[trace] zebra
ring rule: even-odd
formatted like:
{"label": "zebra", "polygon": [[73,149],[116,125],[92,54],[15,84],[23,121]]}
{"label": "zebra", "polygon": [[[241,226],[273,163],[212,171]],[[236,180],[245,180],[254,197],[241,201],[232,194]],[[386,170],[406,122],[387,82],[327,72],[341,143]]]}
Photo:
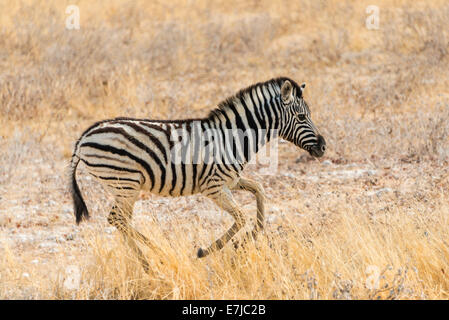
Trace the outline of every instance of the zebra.
{"label": "zebra", "polygon": [[[255,226],[244,236],[256,238],[257,233],[264,228],[264,191],[260,183],[242,176],[242,171],[258,150],[271,140],[280,137],[307,151],[314,157],[322,157],[326,149],[326,142],[311,120],[311,112],[303,97],[305,83],[299,85],[288,77],[281,77],[249,86],[223,101],[204,118],[177,120],[156,120],[121,118],[99,121],[87,129],[76,142],[71,162],[71,190],[77,224],[90,216],[79,188],[76,177],[76,168],[80,161],[85,164],[89,173],[100,181],[114,197],[115,201],[107,219],[109,223],[117,228],[137,255],[144,269],[149,269],[136,240],[155,248],[151,242],[131,225],[133,207],[142,189],[163,196],[185,196],[199,193],[209,198],[219,207],[230,214],[234,220],[233,225],[207,248],[198,248],[197,257],[201,258],[221,249],[246,223],[245,214],[232,196],[231,190],[245,190],[255,195],[257,206]],[[189,136],[190,153],[181,147],[181,156],[174,151],[184,135]],[[207,140],[209,147],[208,152],[201,152],[202,140]],[[209,139],[200,139],[206,135]]]}

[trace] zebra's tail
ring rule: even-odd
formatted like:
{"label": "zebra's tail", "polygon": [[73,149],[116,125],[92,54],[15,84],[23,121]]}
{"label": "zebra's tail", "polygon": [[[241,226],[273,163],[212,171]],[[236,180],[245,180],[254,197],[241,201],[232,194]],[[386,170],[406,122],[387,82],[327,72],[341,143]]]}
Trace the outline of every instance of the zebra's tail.
{"label": "zebra's tail", "polygon": [[82,218],[88,219],[89,215],[87,207],[84,201],[80,190],[76,180],[76,169],[80,159],[75,153],[72,158],[72,162],[71,183],[71,192],[74,204],[74,211],[76,218],[76,223],[78,224],[84,219]]}

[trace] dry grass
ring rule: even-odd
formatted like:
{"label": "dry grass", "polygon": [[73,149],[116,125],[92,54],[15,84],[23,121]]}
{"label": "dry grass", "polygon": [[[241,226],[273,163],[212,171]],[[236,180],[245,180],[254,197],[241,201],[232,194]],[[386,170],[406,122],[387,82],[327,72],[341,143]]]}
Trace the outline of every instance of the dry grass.
{"label": "dry grass", "polygon": [[[447,299],[449,295],[448,200],[449,178],[449,21],[449,7],[446,1],[380,1],[380,30],[368,30],[365,25],[367,2],[321,1],[251,1],[243,3],[196,1],[188,6],[182,1],[160,2],[114,0],[108,2],[78,1],[81,14],[81,30],[65,30],[65,1],[1,1],[0,7],[0,298],[99,299],[318,299]],[[195,249],[208,244],[229,226],[232,219],[215,209],[209,200],[199,197],[168,199],[146,194],[136,205],[135,225],[153,240],[160,250],[145,252],[152,267],[150,275],[143,272],[116,232],[104,221],[111,201],[93,180],[81,174],[82,189],[93,219],[76,228],[65,174],[75,139],[95,120],[119,116],[162,118],[200,117],[221,100],[245,86],[280,75],[308,83],[306,98],[312,109],[314,120],[329,143],[324,161],[313,161],[291,145],[281,143],[278,176],[261,176],[254,167],[246,173],[263,184],[267,194],[267,228],[257,242],[236,251],[230,246],[203,260],[195,259]],[[253,219],[256,202],[250,195],[239,192],[235,196]],[[80,270],[80,287],[70,290],[72,271]]]}

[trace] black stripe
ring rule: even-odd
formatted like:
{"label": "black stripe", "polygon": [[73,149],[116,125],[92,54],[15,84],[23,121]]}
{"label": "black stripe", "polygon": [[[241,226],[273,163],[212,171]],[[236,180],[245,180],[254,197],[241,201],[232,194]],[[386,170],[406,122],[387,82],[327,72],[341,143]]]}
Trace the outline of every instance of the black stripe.
{"label": "black stripe", "polygon": [[122,194],[118,194],[114,196],[117,198],[133,199],[134,197],[134,195],[129,196],[131,195]]}
{"label": "black stripe", "polygon": [[[272,103],[273,101],[273,97],[269,88],[269,86],[266,86],[264,91],[262,88],[262,94],[264,97],[266,101],[266,106],[265,108],[270,117],[268,118],[273,119],[274,116],[274,123],[270,122],[267,129],[267,133],[266,137],[269,142],[271,139],[271,130],[278,127],[276,126],[277,120],[277,114],[273,107]],[[265,143],[265,142],[266,141],[262,142]]]}
{"label": "black stripe", "polygon": [[155,181],[154,180],[154,174],[148,163],[125,150],[119,149],[111,146],[98,144],[99,143],[87,142],[83,142],[80,147],[89,147],[97,149],[114,154],[118,154],[119,155],[128,157],[138,163],[145,169],[151,180],[151,188],[150,190],[154,188]]}
{"label": "black stripe", "polygon": [[191,193],[194,193],[194,191],[196,187],[196,183],[197,169],[197,164],[194,164],[193,162],[192,167],[192,186]]}
{"label": "black stripe", "polygon": [[185,188],[186,182],[186,164],[184,163],[179,164],[181,165],[182,179],[182,185],[180,191],[180,195],[183,195],[183,192]]}
{"label": "black stripe", "polygon": [[[252,103],[256,106],[258,106],[259,111],[260,115],[260,119],[258,119],[259,123],[260,123],[260,127],[262,130],[266,130],[267,134],[271,124],[267,124],[267,115],[266,117],[267,109],[266,111],[267,107],[266,108],[267,103],[265,100],[263,105],[259,105],[260,102],[257,96],[257,92],[255,87],[250,94],[250,95]],[[266,134],[259,137],[261,138],[257,137],[257,139],[258,143],[265,144],[265,138]],[[257,103],[259,104],[256,104],[253,95],[256,95]]]}
{"label": "black stripe", "polygon": [[[257,153],[259,145],[259,134],[257,125],[250,111],[244,102],[245,101],[242,101],[242,105],[245,110],[246,117],[248,124],[249,128],[254,129],[255,133],[255,145],[253,145],[254,149],[255,150],[250,150]],[[252,134],[250,131],[251,136],[252,138]]]}
{"label": "black stripe", "polygon": [[210,190],[214,188],[221,187],[223,186],[223,183],[220,183],[216,184],[210,185],[208,190]]}
{"label": "black stripe", "polygon": [[[264,102],[263,107],[263,108],[266,112],[265,115],[268,119],[268,131],[271,127],[272,122],[273,124],[273,118],[272,120],[271,113],[266,109],[266,105]],[[258,88],[262,96],[264,96],[262,90],[259,88]],[[256,95],[257,98],[260,102],[259,98],[259,95],[256,89],[257,94]]]}
{"label": "black stripe", "polygon": [[124,186],[116,185],[109,185],[108,183],[108,187],[120,190],[122,189],[125,190],[137,190],[136,188]]}
{"label": "black stripe", "polygon": [[123,171],[133,173],[138,173],[142,176],[143,180],[143,183],[145,183],[145,177],[142,173],[141,171],[127,168],[119,167],[111,165],[105,164],[93,164],[84,159],[79,159],[82,161],[88,166],[93,167],[99,167],[106,168],[118,171]]}
{"label": "black stripe", "polygon": [[266,91],[269,97],[266,97],[265,93],[263,92],[262,92],[268,101],[266,105],[266,112],[270,114],[270,118],[273,119],[274,117],[274,124],[273,122],[269,124],[267,131],[267,141],[271,140],[273,134],[272,130],[278,130],[279,122],[279,118],[278,109],[276,103],[276,96],[275,92],[272,93],[272,89],[275,91],[270,84],[266,87]]}
{"label": "black stripe", "polygon": [[[278,129],[280,124],[282,112],[281,113],[281,109],[279,105],[279,100],[275,99],[274,101],[274,105],[272,107],[273,111],[274,109],[275,119],[274,128]],[[278,110],[279,112],[279,113],[277,112]]]}
{"label": "black stripe", "polygon": [[[110,127],[106,127],[91,131],[86,137],[90,136],[94,134],[107,133],[113,133],[121,135],[133,144],[139,148],[145,151],[156,163],[159,167],[161,171],[161,183],[159,192],[161,192],[165,184],[166,170],[164,165],[154,151],[149,148],[133,136],[131,135],[122,128]],[[155,181],[154,180],[154,175],[152,170],[149,165],[145,161],[141,159],[136,157],[130,153],[124,150],[120,149],[115,150],[120,150],[138,159],[148,167],[147,172],[151,172],[152,186],[150,190],[154,188]],[[104,149],[105,145],[101,145]],[[127,122],[126,125],[130,125]],[[83,145],[87,145],[84,142]]]}
{"label": "black stripe", "polygon": [[209,164],[203,163],[203,166],[200,174],[198,180],[199,185],[203,184],[202,183],[203,176],[206,171],[207,167],[211,165],[212,164]]}
{"label": "black stripe", "polygon": [[90,158],[105,159],[113,161],[117,161],[118,162],[126,165],[127,164],[129,165],[130,163],[124,160],[117,158],[110,157],[108,156],[93,154],[84,154],[84,156]]}
{"label": "black stripe", "polygon": [[[181,154],[181,163],[182,183],[180,191],[180,195],[183,195],[186,184],[187,177],[186,174],[186,167],[188,162],[189,164],[190,160],[191,159],[187,159],[189,152],[187,152],[190,147],[191,131],[191,127],[189,123],[185,124],[185,129],[187,132],[187,143],[189,144],[183,144],[182,149],[183,150]],[[184,130],[183,125],[179,125],[181,126],[179,128]],[[184,136],[184,131],[183,133],[183,138]]]}
{"label": "black stripe", "polygon": [[137,132],[141,133],[149,138],[156,146],[160,151],[164,157],[165,162],[167,162],[167,153],[163,145],[157,137],[156,137],[150,132],[136,124],[131,122],[126,122],[128,123],[123,123],[125,124],[133,129]]}
{"label": "black stripe", "polygon": [[256,105],[260,112],[261,116],[261,120],[263,124],[263,128],[267,129],[267,121],[265,105],[261,105],[259,100],[256,88],[254,88],[251,92],[251,100],[254,105]]}
{"label": "black stripe", "polygon": [[208,196],[211,196],[218,193],[220,190],[215,191],[213,192],[208,194]]}
{"label": "black stripe", "polygon": [[217,131],[220,135],[221,145],[219,145],[219,141],[217,141],[217,150],[219,150],[221,157],[221,162],[223,162],[219,165],[223,165],[226,169],[226,170],[231,171],[230,167],[227,164],[229,158],[228,156],[228,152],[226,149],[226,135],[222,127],[222,121],[219,117],[215,118],[219,121]]}
{"label": "black stripe", "polygon": [[[233,159],[238,159],[237,150],[237,148],[233,134],[232,136],[232,147],[230,151],[233,157]],[[223,116],[225,117],[226,123],[226,129],[231,130],[233,131],[232,124],[226,112],[222,112]],[[240,170],[233,164],[235,163],[231,163],[232,166],[237,173]],[[227,153],[228,155],[230,154],[228,153]],[[230,133],[232,134],[232,132]]]}
{"label": "black stripe", "polygon": [[263,114],[263,106],[260,106],[256,104],[255,103],[252,92],[256,92],[254,88],[249,94],[250,100],[251,98],[251,103],[253,104],[256,116],[257,117],[259,122],[262,129],[266,129],[266,125],[265,120]]}
{"label": "black stripe", "polygon": [[[220,165],[217,165],[217,169],[226,176],[232,179],[232,176],[230,175],[225,171],[223,169]],[[230,170],[226,170],[229,172],[230,172]]]}
{"label": "black stripe", "polygon": [[167,120],[161,119],[162,120],[153,119],[143,119],[139,118],[123,117],[118,117],[113,119],[107,120],[106,121],[114,122],[123,121],[136,121],[150,123],[161,123],[166,124],[164,123],[176,124],[180,124],[193,121],[202,120],[198,118],[182,119]]}
{"label": "black stripe", "polygon": [[142,121],[138,122],[142,125],[152,129],[157,130],[165,134],[167,141],[169,144],[170,150],[171,150],[174,144],[172,140],[171,142],[170,135],[170,131],[163,128],[157,125],[150,123],[146,122],[142,120]]}
{"label": "black stripe", "polygon": [[[229,131],[227,130],[232,130],[232,124],[226,112],[222,112],[223,115],[225,119],[225,125],[226,127],[224,133],[224,138],[225,146],[229,145],[228,144],[228,138],[227,140],[228,135],[226,133]],[[236,158],[235,153],[236,147],[235,143],[234,138],[232,138],[232,142],[233,144],[231,148],[231,150],[227,151],[226,147],[225,149],[225,153],[227,158],[230,159],[230,152],[235,160]],[[231,165],[233,166],[234,170],[238,170],[237,169],[233,163]]]}
{"label": "black stripe", "polygon": [[95,177],[99,179],[106,180],[126,181],[130,182],[134,182],[138,184],[140,184],[140,181],[134,179],[128,178],[116,177],[112,177],[98,176],[94,174],[91,174]]}
{"label": "black stripe", "polygon": [[172,186],[169,192],[170,195],[174,195],[172,194],[176,185],[177,181],[176,167],[174,163],[172,158],[170,162],[171,163],[172,179]]}
{"label": "black stripe", "polygon": [[208,177],[210,177],[213,169],[214,169],[215,166],[213,165],[211,165],[211,167],[206,176],[205,175],[205,179]]}
{"label": "black stripe", "polygon": [[[229,104],[229,106],[230,110],[234,113],[235,117],[236,123],[237,128],[241,130],[243,132],[245,132],[246,128],[244,125],[240,115],[237,111],[234,105],[235,104]],[[245,161],[248,161],[249,157],[249,148],[247,147],[245,147],[245,140],[243,136],[243,145],[244,155]]]}
{"label": "black stripe", "polygon": [[[209,165],[211,165],[210,163],[206,163],[206,161],[209,161],[209,154],[206,155],[204,152],[203,157],[204,157],[202,165],[202,169],[200,174],[198,178],[198,183],[201,184],[202,179],[205,172],[205,171]],[[206,128],[206,124],[207,123],[203,122],[201,123],[201,127],[203,135],[204,137],[204,132],[209,128]],[[202,144],[204,145],[200,146],[204,149],[202,149],[205,153],[206,149],[205,141],[202,140]],[[208,143],[210,143],[209,140]]]}
{"label": "black stripe", "polygon": [[192,165],[192,186],[191,193],[194,193],[195,187],[196,189],[197,177],[197,169],[198,165],[200,162],[200,153],[202,150],[202,142],[201,133],[202,135],[201,126],[201,122],[200,125],[196,125],[197,123],[198,122],[194,122],[191,124],[193,127],[192,133],[193,131],[192,138],[193,140],[191,146],[193,150]]}

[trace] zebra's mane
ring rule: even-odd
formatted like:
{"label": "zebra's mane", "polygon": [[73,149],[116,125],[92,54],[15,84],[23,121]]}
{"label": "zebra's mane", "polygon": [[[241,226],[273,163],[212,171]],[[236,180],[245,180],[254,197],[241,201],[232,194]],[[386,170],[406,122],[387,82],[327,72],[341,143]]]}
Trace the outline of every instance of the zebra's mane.
{"label": "zebra's mane", "polygon": [[230,109],[230,106],[234,105],[236,99],[238,100],[243,98],[245,94],[252,92],[253,88],[262,87],[266,86],[270,84],[279,90],[283,82],[287,80],[291,82],[294,87],[295,87],[297,92],[301,92],[299,87],[297,83],[289,78],[285,77],[278,77],[267,81],[254,84],[246,88],[240,90],[235,94],[227,98],[218,104],[217,108],[210,111],[206,119],[212,119],[217,116],[225,112]]}

